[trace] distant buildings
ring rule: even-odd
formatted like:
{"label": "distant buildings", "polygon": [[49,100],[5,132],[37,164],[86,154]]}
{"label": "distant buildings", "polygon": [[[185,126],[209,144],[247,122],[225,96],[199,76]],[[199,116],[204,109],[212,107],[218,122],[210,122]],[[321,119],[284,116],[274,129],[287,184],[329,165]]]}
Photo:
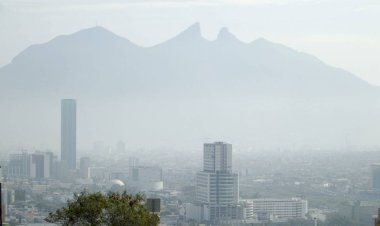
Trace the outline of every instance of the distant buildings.
{"label": "distant buildings", "polygon": [[119,153],[124,153],[126,151],[126,147],[124,142],[122,141],[118,141],[116,145],[116,149],[115,152],[121,154]]}
{"label": "distant buildings", "polygon": [[66,162],[69,169],[74,170],[76,169],[76,101],[73,99],[62,99],[61,102],[61,161]]}
{"label": "distant buildings", "polygon": [[105,167],[89,167],[88,170],[88,177],[96,181],[97,182],[107,180],[109,177],[109,172],[107,168]]}
{"label": "distant buildings", "polygon": [[15,178],[28,179],[26,178],[35,179],[44,179],[52,177],[53,165],[53,160],[54,156],[52,152],[41,152],[37,151],[31,154],[26,152],[19,154],[11,154],[9,160],[6,173],[8,178]]}
{"label": "distant buildings", "polygon": [[373,164],[371,165],[372,181],[372,188],[375,189],[380,190],[380,164]]}
{"label": "distant buildings", "polygon": [[129,160],[129,167],[131,168],[139,166],[139,159],[135,157],[130,157]]}
{"label": "distant buildings", "polygon": [[132,187],[139,191],[159,191],[163,190],[163,175],[162,168],[153,166],[140,166],[136,165],[135,166],[136,162],[134,162],[134,165],[131,165],[129,171],[129,179],[128,184]]}
{"label": "distant buildings", "polygon": [[9,158],[9,162],[7,168],[7,172],[5,172],[8,177],[15,178],[28,178],[29,176],[29,154],[25,152],[18,154],[11,154]]}
{"label": "distant buildings", "polygon": [[355,222],[359,222],[363,219],[369,219],[375,214],[378,212],[378,208],[380,205],[380,201],[375,198],[376,199],[368,200],[362,200],[348,201],[344,203],[340,209],[339,207],[338,214],[340,215]]}
{"label": "distant buildings", "polygon": [[80,158],[80,174],[81,178],[85,179],[89,178],[89,169],[91,162],[90,158],[88,157],[84,157]]}

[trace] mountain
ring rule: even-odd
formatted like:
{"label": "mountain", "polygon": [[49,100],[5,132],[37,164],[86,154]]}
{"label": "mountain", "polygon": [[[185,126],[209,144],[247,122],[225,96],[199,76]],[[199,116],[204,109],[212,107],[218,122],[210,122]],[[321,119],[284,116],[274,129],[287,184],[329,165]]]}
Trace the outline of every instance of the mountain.
{"label": "mountain", "polygon": [[[7,118],[3,118],[5,125],[12,126],[12,134],[5,128],[0,128],[0,134],[7,134],[14,143],[31,144],[31,140],[39,140],[57,148],[58,140],[50,138],[52,133],[58,136],[59,99],[69,97],[76,98],[86,115],[84,119],[83,145],[98,139],[112,140],[116,137],[134,137],[135,145],[144,143],[143,136],[148,136],[153,144],[170,146],[170,137],[188,140],[201,140],[206,137],[230,139],[248,146],[275,146],[299,144],[313,146],[337,146],[346,144],[347,136],[353,137],[352,144],[378,144],[372,134],[379,131],[375,113],[379,113],[379,88],[371,85],[347,71],[330,66],[312,56],[260,38],[250,43],[242,42],[225,28],[221,29],[215,41],[209,41],[202,37],[198,22],[166,42],[150,47],[141,47],[101,27],[85,29],[70,35],[60,36],[46,43],[29,47],[13,59],[11,63],[0,69],[0,100]],[[26,135],[21,142],[16,137],[26,129],[21,124],[28,125],[32,139]],[[45,123],[54,124],[40,133],[33,133],[33,128],[44,128]],[[29,119],[31,114],[38,118],[41,113],[51,113],[39,121]],[[101,132],[97,134],[93,130],[101,131],[106,128],[114,133]],[[99,121],[105,123],[93,127]],[[188,128],[180,127],[184,123]]]}
{"label": "mountain", "polygon": [[215,41],[208,41],[201,36],[198,22],[177,36],[163,43],[150,48],[142,48],[121,37],[117,36],[105,29],[100,27],[89,28],[67,36],[60,36],[44,44],[31,46],[20,54],[8,65],[1,69],[0,77],[4,86],[2,90],[9,94],[10,90],[17,90],[23,95],[44,95],[53,93],[61,95],[93,95],[99,91],[119,94],[142,91],[145,96],[148,92],[179,91],[196,92],[207,93],[211,89],[217,93],[226,88],[246,94],[257,93],[273,94],[275,92],[283,95],[296,94],[294,95],[348,94],[366,92],[375,89],[367,83],[346,71],[331,67],[311,56],[271,42],[261,39],[248,43],[241,42],[224,27]]}

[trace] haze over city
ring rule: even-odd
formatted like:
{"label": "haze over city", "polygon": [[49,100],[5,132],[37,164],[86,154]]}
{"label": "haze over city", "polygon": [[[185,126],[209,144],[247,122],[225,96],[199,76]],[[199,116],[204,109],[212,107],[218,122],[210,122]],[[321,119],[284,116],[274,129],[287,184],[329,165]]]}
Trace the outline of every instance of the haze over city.
{"label": "haze over city", "polygon": [[[148,0],[75,1],[51,0],[0,0],[0,109],[1,223],[9,225],[84,225],[95,219],[103,219],[98,225],[272,225],[284,226],[289,225],[361,226],[380,225],[380,216],[377,211],[380,204],[380,40],[380,3],[376,0]],[[93,209],[73,210],[88,217],[66,215],[59,211],[83,199],[93,200],[86,207],[97,206],[97,198],[107,203],[97,215]],[[127,206],[138,205],[125,212],[114,212],[114,205],[125,205],[128,198]]]}

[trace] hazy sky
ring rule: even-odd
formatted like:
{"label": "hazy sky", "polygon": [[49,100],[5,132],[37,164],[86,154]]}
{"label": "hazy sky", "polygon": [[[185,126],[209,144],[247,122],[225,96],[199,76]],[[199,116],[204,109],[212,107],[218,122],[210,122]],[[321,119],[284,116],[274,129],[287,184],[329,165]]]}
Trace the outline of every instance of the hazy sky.
{"label": "hazy sky", "polygon": [[0,0],[0,65],[5,65],[22,50],[32,44],[45,42],[60,34],[69,34],[86,27],[100,25],[140,45],[147,46],[156,44],[169,38],[196,22],[200,22],[203,36],[211,40],[215,38],[219,29],[225,26],[241,40],[248,42],[260,37],[287,45],[301,51],[311,53],[329,64],[347,69],[373,84],[380,85],[380,0],[374,0],[102,0]]}

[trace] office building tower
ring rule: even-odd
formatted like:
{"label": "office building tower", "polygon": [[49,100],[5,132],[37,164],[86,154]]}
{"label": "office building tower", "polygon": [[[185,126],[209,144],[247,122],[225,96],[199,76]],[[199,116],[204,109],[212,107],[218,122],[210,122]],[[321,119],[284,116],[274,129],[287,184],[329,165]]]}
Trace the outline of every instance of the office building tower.
{"label": "office building tower", "polygon": [[7,169],[7,177],[12,178],[24,178],[24,179],[29,177],[30,171],[29,173],[30,168],[29,163],[29,154],[26,152],[24,152],[20,154],[11,154],[9,159],[9,163]]}
{"label": "office building tower", "polygon": [[202,219],[207,220],[214,221],[222,219],[236,219],[236,208],[238,208],[239,198],[239,189],[238,174],[232,172],[232,146],[233,145],[221,142],[217,142],[213,143],[208,143],[204,144],[203,171],[198,172],[196,178],[196,202],[202,209]]}
{"label": "office building tower", "polygon": [[52,167],[53,161],[53,153],[51,152],[35,152],[35,153],[29,155],[29,177],[38,179],[51,178]]}
{"label": "office building tower", "polygon": [[54,170],[55,166],[54,165],[54,161],[56,157],[53,152],[49,151],[45,152],[44,151],[45,161],[45,172],[48,171],[48,175],[47,173],[45,173],[45,177],[52,178],[54,178]]}
{"label": "office building tower", "polygon": [[44,178],[44,155],[39,153],[35,153],[30,155],[30,178],[35,178],[39,179]]}
{"label": "office building tower", "polygon": [[76,101],[73,99],[63,99],[61,102],[61,161],[66,163],[69,169],[74,170],[76,169]]}

